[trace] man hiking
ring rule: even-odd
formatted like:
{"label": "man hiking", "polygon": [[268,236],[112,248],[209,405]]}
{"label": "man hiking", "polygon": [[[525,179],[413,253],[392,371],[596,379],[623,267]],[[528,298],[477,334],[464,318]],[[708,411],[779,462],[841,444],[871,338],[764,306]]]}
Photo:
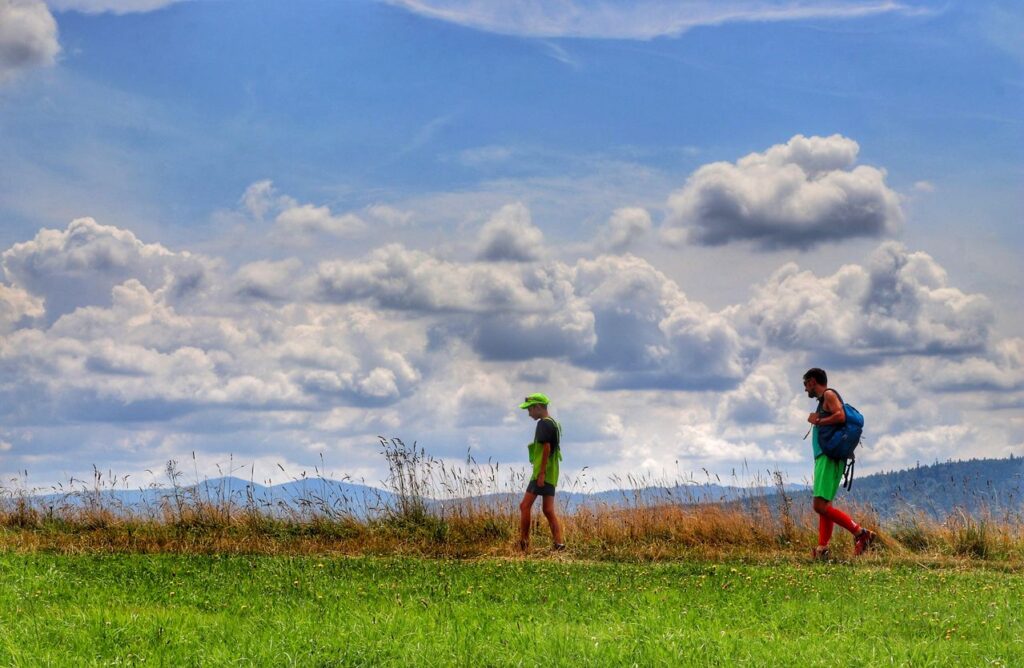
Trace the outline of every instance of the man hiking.
{"label": "man hiking", "polygon": [[829,543],[836,523],[855,536],[854,554],[859,555],[868,549],[876,537],[875,532],[860,526],[848,515],[832,505],[841,483],[846,461],[833,459],[823,454],[819,441],[819,427],[843,425],[846,421],[846,413],[842,402],[837,392],[827,386],[827,373],[819,368],[812,368],[803,375],[804,387],[809,397],[819,400],[817,410],[808,416],[808,421],[812,426],[812,443],[814,458],[813,497],[813,509],[819,516],[819,539],[812,555],[817,559],[827,559],[829,552]]}
{"label": "man hiking", "polygon": [[555,510],[555,490],[559,474],[559,464],[562,458],[560,447],[561,426],[548,414],[549,399],[546,395],[539,393],[528,395],[519,407],[528,411],[529,416],[537,422],[534,440],[529,445],[529,458],[532,468],[532,475],[520,506],[521,515],[519,548],[525,552],[529,549],[529,536],[532,506],[537,496],[542,496],[542,509],[551,529],[555,551],[565,549],[561,525]]}

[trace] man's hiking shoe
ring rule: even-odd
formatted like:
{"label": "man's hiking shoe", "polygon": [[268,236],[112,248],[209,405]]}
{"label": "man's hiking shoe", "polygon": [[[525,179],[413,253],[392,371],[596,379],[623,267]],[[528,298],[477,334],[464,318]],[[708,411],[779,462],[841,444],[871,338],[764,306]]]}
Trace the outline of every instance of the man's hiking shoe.
{"label": "man's hiking shoe", "polygon": [[555,543],[552,549],[557,552],[566,550],[566,545],[563,543]]}
{"label": "man's hiking shoe", "polygon": [[830,549],[826,546],[816,546],[812,551],[812,556],[813,560],[818,561],[827,561],[830,557]]}
{"label": "man's hiking shoe", "polygon": [[877,533],[862,527],[855,537],[854,555],[860,555],[868,550],[877,538]]}

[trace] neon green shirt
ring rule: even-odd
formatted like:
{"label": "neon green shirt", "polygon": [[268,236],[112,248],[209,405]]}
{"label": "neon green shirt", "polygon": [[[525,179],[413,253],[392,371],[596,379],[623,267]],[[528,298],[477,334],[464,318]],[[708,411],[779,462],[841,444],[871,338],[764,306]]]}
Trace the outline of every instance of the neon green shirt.
{"label": "neon green shirt", "polygon": [[[562,458],[560,443],[561,439],[561,425],[550,416],[538,420],[534,441],[528,445],[529,459],[532,466],[532,480],[536,480],[540,473],[540,468],[543,456],[543,442],[551,443],[551,452],[548,458],[545,474],[545,484],[557,485],[559,474],[559,465]],[[551,424],[542,424],[549,420]]]}

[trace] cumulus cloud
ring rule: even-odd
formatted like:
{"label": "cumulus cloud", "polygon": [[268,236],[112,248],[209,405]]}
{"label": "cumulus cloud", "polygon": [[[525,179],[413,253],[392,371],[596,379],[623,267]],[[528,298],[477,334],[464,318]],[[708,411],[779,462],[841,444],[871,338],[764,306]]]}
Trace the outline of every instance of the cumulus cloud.
{"label": "cumulus cloud", "polygon": [[721,398],[718,405],[718,418],[727,423],[742,425],[767,424],[776,424],[785,418],[786,408],[790,403],[794,393],[785,369],[778,365],[763,365],[751,372],[736,389],[726,393]]}
{"label": "cumulus cloud", "polygon": [[504,206],[489,219],[480,230],[477,251],[477,257],[482,260],[495,261],[529,262],[539,259],[543,254],[543,234],[540,229],[533,225],[529,211],[521,202]]}
{"label": "cumulus cloud", "polygon": [[550,309],[571,291],[567,275],[552,268],[480,263],[461,263],[442,260],[428,253],[407,249],[400,245],[393,244],[375,250],[363,261],[325,261],[316,268],[316,282],[319,295],[327,301],[345,302],[369,299],[387,308],[430,312],[521,313]]}
{"label": "cumulus cloud", "polygon": [[678,456],[686,459],[719,464],[757,461],[775,464],[801,461],[801,455],[791,446],[764,446],[751,439],[737,439],[724,437],[719,427],[711,422],[700,424],[682,424],[678,427],[676,435],[678,442]]}
{"label": "cumulus cloud", "polygon": [[916,372],[921,385],[935,391],[946,392],[1010,392],[1024,389],[1024,339],[1017,337],[996,341],[983,355],[972,355],[962,359],[945,359],[929,360]]}
{"label": "cumulus cloud", "polygon": [[601,372],[599,384],[603,388],[679,388],[692,389],[732,386],[742,377],[753,351],[740,336],[727,314],[713,312],[701,303],[689,300],[674,282],[638,256],[603,256],[571,265],[555,262],[540,264],[444,261],[426,253],[391,244],[375,251],[365,260],[322,262],[316,271],[314,292],[324,301],[338,303],[369,301],[386,308],[446,317],[437,327],[449,334],[467,339],[482,357],[493,360],[516,360],[559,357]]}
{"label": "cumulus cloud", "polygon": [[837,0],[811,4],[789,0],[758,1],[752,0],[732,0],[709,3],[682,3],[663,0],[642,0],[634,2],[583,0],[550,3],[516,0],[497,3],[474,0],[384,0],[389,3],[430,18],[446,21],[488,32],[533,37],[573,37],[646,40],[664,36],[676,36],[694,27],[741,21],[782,21],[814,18],[845,19],[896,11],[911,11],[903,4],[892,2],[845,2]]}
{"label": "cumulus cloud", "polygon": [[483,358],[494,360],[520,360],[538,358],[577,358],[590,354],[596,342],[595,317],[581,300],[573,299],[562,307],[550,312],[515,315],[502,314],[489,318],[484,318],[475,324],[471,338],[475,348]]}
{"label": "cumulus cloud", "polygon": [[[304,244],[321,235],[344,237],[356,235],[366,229],[366,222],[354,213],[334,214],[328,206],[311,204],[302,204],[290,196],[279,193],[271,180],[261,180],[250,185],[243,194],[239,202],[244,210],[255,219],[262,221],[267,215],[274,215],[274,235],[277,241],[288,244]],[[385,209],[377,209],[378,215],[393,217],[401,212]]]}
{"label": "cumulus cloud", "polygon": [[874,252],[867,266],[845,265],[831,276],[819,277],[791,262],[776,271],[768,280],[754,288],[754,298],[745,306],[745,313],[764,341],[779,348],[826,352],[838,360],[844,355],[861,357],[914,354],[960,353],[981,350],[987,342],[994,317],[991,303],[982,295],[965,293],[949,285],[946,271],[926,252],[908,252],[901,244],[887,241]]}
{"label": "cumulus cloud", "polygon": [[77,219],[65,230],[41,230],[33,240],[12,246],[0,256],[5,283],[0,283],[0,394],[6,410],[35,415],[36,420],[60,419],[60,415],[89,420],[166,420],[212,408],[318,411],[335,401],[352,406],[383,406],[407,397],[422,377],[416,363],[427,341],[422,328],[387,319],[359,305],[312,304],[285,290],[300,267],[298,260],[249,263],[227,279],[216,261],[143,242],[127,230],[100,225],[91,219]]}
{"label": "cumulus cloud", "polygon": [[651,217],[647,210],[639,207],[624,207],[616,210],[608,221],[599,231],[596,242],[598,247],[606,252],[623,252],[639,239],[650,231],[652,227]]}
{"label": "cumulus cloud", "polygon": [[51,322],[81,306],[110,303],[111,288],[130,279],[137,279],[150,290],[163,289],[170,299],[182,299],[204,288],[214,263],[207,259],[184,251],[176,253],[159,244],[144,243],[130,231],[98,224],[93,218],[80,218],[71,222],[65,230],[42,229],[31,241],[15,244],[0,256],[0,265],[7,280],[44,301],[46,318]]}
{"label": "cumulus cloud", "polygon": [[257,261],[246,264],[238,269],[234,277],[234,292],[241,296],[262,300],[283,300],[295,297],[295,281],[302,266],[302,262],[295,257],[280,261]]}
{"label": "cumulus cloud", "polygon": [[282,202],[273,185],[272,180],[263,180],[250,184],[238,202],[255,218],[261,220],[272,208],[286,205],[286,200]]}
{"label": "cumulus cloud", "polygon": [[807,137],[797,135],[784,144],[774,146],[763,153],[751,153],[735,163],[719,162],[704,165],[691,175],[682,189],[672,194],[668,200],[669,213],[663,228],[664,238],[674,242],[687,241],[701,245],[714,246],[746,240],[761,249],[788,248],[808,249],[823,243],[858,237],[883,237],[895,234],[904,221],[899,196],[886,185],[884,170],[864,165],[854,166],[859,150],[857,142],[839,135]]}
{"label": "cumulus cloud", "polygon": [[[918,437],[911,430],[930,432],[940,417],[964,413],[964,424],[981,414],[993,392],[1021,392],[1024,346],[1019,339],[991,340],[992,307],[983,297],[960,292],[932,257],[886,242],[862,265],[849,265],[824,278],[789,264],[755,288],[751,301],[717,310],[689,297],[676,282],[645,259],[630,254],[525,262],[463,260],[389,244],[354,259],[334,258],[311,267],[301,259],[257,260],[227,271],[225,262],[146,242],[128,231],[81,218],[62,230],[46,230],[0,254],[0,412],[13,435],[0,437],[19,445],[48,429],[80,429],[31,448],[42,455],[79,442],[97,446],[143,429],[158,433],[130,455],[147,464],[174,456],[174,448],[243,442],[244,454],[335,450],[358,466],[371,466],[376,433],[410,436],[455,457],[469,445],[505,463],[521,464],[524,429],[514,403],[528,391],[550,393],[578,454],[569,466],[619,471],[622,465],[669,468],[676,457],[689,464],[728,466],[742,461],[799,465],[808,458],[793,423],[809,410],[795,385],[808,350],[829,369],[829,350],[873,361],[870,373],[835,373],[843,391],[869,416],[873,442],[890,437],[864,464],[868,469],[882,457],[983,450],[987,439],[1020,438],[979,431]],[[247,210],[275,218],[280,199],[269,182],[251,190]],[[924,398],[908,406],[905,382]],[[92,452],[75,444],[77,458]]]}
{"label": "cumulus cloud", "polygon": [[367,207],[366,212],[370,218],[383,224],[395,227],[400,227],[408,225],[414,220],[414,212],[402,210],[386,204],[375,204]]}
{"label": "cumulus cloud", "polygon": [[296,203],[286,208],[277,215],[275,222],[282,234],[289,238],[295,235],[302,237],[310,235],[326,234],[337,236],[346,236],[359,232],[365,227],[365,223],[355,214],[348,213],[340,215],[333,214],[328,207]]}
{"label": "cumulus cloud", "polygon": [[456,391],[454,397],[459,426],[484,426],[501,424],[514,406],[512,399],[515,395],[507,378],[503,374],[482,372],[478,370],[464,369],[469,377]]}
{"label": "cumulus cloud", "polygon": [[580,364],[603,371],[600,385],[604,388],[655,388],[696,389],[732,386],[741,378],[747,363],[745,346],[736,330],[723,314],[713,312],[703,304],[689,300],[674,282],[643,259],[631,255],[621,256],[604,256],[591,260],[581,260],[575,267],[574,284],[578,295],[594,314],[596,343],[592,351],[577,360]]}
{"label": "cumulus cloud", "polygon": [[57,23],[42,0],[0,0],[0,85],[22,71],[34,67],[54,65],[61,49],[58,40]]}
{"label": "cumulus cloud", "polygon": [[389,309],[445,316],[443,327],[449,334],[466,338],[484,359],[507,360],[562,357],[601,373],[601,388],[702,388],[731,386],[742,377],[750,352],[728,317],[686,297],[676,284],[646,261],[632,255],[582,260],[571,266],[556,262],[544,264],[462,263],[441,260],[429,254],[392,245],[377,250],[362,261],[333,261],[321,263],[316,272],[315,291],[325,302],[346,303],[368,300]]}
{"label": "cumulus cloud", "polygon": [[523,264],[461,263],[441,260],[430,254],[391,244],[374,252],[363,261],[333,261],[321,263],[316,272],[316,293],[325,301],[342,303],[367,300],[390,309],[446,316],[444,326],[449,331],[459,330],[485,358],[506,360],[581,355],[592,349],[594,341],[593,317],[584,302],[575,296],[570,268],[559,264],[541,265]]}
{"label": "cumulus cloud", "polygon": [[203,309],[212,313],[181,313],[134,279],[114,288],[111,307],[84,307],[62,317],[49,330],[22,328],[7,337],[0,353],[0,367],[14,385],[40,388],[57,411],[84,407],[108,417],[115,409],[123,420],[138,412],[146,419],[168,419],[189,411],[214,407],[319,410],[335,401],[363,407],[392,403],[409,393],[421,377],[412,360],[424,346],[424,336],[358,307],[304,308],[294,304],[258,311],[224,300]]}
{"label": "cumulus cloud", "polygon": [[45,312],[43,299],[32,295],[20,288],[5,285],[0,282],[0,335],[9,332],[27,319],[40,318]]}
{"label": "cumulus cloud", "polygon": [[870,447],[872,458],[885,462],[887,466],[896,467],[922,461],[926,463],[940,459],[949,452],[964,452],[963,445],[971,440],[973,429],[970,425],[960,424],[958,425],[937,425],[930,428],[883,435]]}

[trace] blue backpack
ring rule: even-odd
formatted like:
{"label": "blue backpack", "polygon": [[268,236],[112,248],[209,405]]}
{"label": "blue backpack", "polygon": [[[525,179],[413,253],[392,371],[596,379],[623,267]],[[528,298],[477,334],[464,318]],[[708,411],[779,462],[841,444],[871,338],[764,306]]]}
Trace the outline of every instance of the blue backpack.
{"label": "blue backpack", "polygon": [[852,486],[852,481],[855,458],[854,452],[861,440],[864,426],[864,416],[853,406],[844,402],[838,392],[833,389],[828,388],[836,394],[843,406],[847,421],[838,425],[818,426],[818,443],[822,453],[831,459],[848,462],[844,474],[844,485],[848,491]]}

